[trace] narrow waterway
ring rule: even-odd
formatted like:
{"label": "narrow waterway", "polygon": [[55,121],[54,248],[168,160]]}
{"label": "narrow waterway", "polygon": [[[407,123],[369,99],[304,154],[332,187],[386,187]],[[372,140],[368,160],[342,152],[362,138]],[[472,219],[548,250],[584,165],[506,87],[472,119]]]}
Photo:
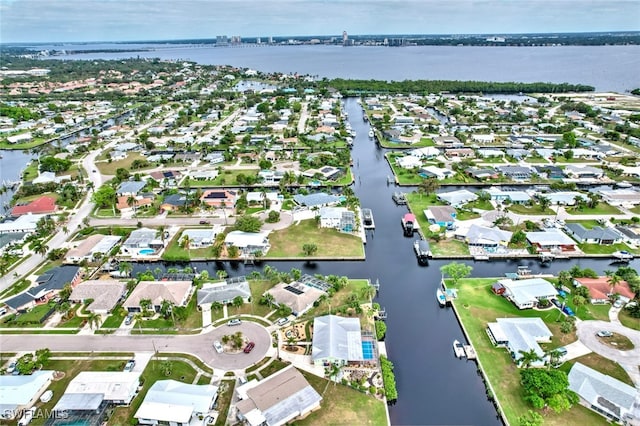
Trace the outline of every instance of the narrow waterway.
{"label": "narrow waterway", "polygon": [[[432,260],[428,266],[419,266],[413,251],[413,239],[403,237],[400,218],[408,209],[403,206],[396,206],[390,197],[397,188],[386,183],[391,171],[384,157],[384,151],[368,138],[369,125],[362,120],[362,110],[356,99],[344,100],[351,125],[357,134],[352,154],[355,179],[353,187],[363,207],[372,209],[377,230],[368,232],[365,261],[333,262],[268,262],[272,266],[283,271],[297,268],[309,273],[345,275],[351,278],[366,278],[380,281],[381,287],[377,300],[388,313],[386,342],[389,358],[394,363],[399,396],[397,403],[389,409],[393,425],[495,425],[500,423],[493,405],[486,399],[486,392],[475,363],[456,359],[453,354],[452,343],[454,339],[464,341],[461,329],[451,309],[441,309],[436,301],[435,290],[441,278],[439,268],[448,261]],[[602,274],[604,270],[617,268],[606,259],[557,260],[543,267],[535,260],[519,260],[464,262],[473,266],[473,277],[497,277],[516,270],[518,265],[527,264],[534,273],[556,273],[577,264],[582,268],[589,267]],[[198,271],[207,270],[213,277],[218,269],[224,269],[231,276],[247,275],[258,267],[235,262],[191,262]],[[134,273],[159,267],[163,269],[173,265],[143,263],[134,265]],[[640,261],[636,260],[630,264],[636,268],[640,267]]]}

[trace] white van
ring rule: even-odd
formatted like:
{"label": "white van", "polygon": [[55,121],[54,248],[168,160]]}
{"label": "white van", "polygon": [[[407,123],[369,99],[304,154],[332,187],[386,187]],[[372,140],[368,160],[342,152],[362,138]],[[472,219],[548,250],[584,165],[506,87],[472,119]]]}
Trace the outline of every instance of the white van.
{"label": "white van", "polygon": [[0,307],[0,316],[5,315],[7,313],[7,309],[4,307]]}
{"label": "white van", "polygon": [[31,408],[31,409],[25,411],[22,417],[18,423],[18,426],[26,426],[30,423],[33,418],[36,409],[35,408]]}

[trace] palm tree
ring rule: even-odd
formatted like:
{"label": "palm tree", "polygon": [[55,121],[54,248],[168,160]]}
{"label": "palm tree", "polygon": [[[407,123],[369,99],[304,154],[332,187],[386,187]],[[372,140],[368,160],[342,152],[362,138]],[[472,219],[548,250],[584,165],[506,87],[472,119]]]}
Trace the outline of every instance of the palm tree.
{"label": "palm tree", "polygon": [[289,349],[292,349],[297,341],[297,340],[293,334],[287,336],[287,344]]}
{"label": "palm tree", "polygon": [[527,368],[531,366],[534,362],[538,361],[541,359],[534,349],[530,349],[529,351],[525,351],[521,350],[519,352],[521,356],[521,357],[519,361],[519,366],[523,368]]}
{"label": "palm tree", "polygon": [[590,209],[594,209],[598,204],[601,198],[600,194],[595,193],[593,192],[589,192],[587,196],[588,198],[587,205]]}
{"label": "palm tree", "polygon": [[221,269],[216,271],[216,274],[219,280],[223,280],[227,278],[228,274],[224,269]]}
{"label": "palm tree", "polygon": [[608,278],[608,283],[611,288],[611,293],[614,293],[615,287],[622,282],[622,278],[619,276],[614,272],[607,270],[606,272],[605,270],[605,274]]}
{"label": "palm tree", "polygon": [[129,208],[133,208],[134,212],[134,217],[136,213],[135,204],[136,206],[136,200],[134,196],[130,195],[127,199],[127,206],[128,204]]}
{"label": "palm tree", "polygon": [[152,305],[152,303],[150,299],[141,299],[139,303],[140,306],[143,312],[145,312],[149,310],[149,309]]}
{"label": "palm tree", "polygon": [[262,302],[263,300],[265,305],[266,303],[269,307],[270,308],[272,307],[275,301],[275,300],[274,296],[270,293],[266,292],[262,297]]}
{"label": "palm tree", "polygon": [[555,349],[548,352],[547,353],[548,358],[549,356],[549,360],[548,367],[556,366],[560,360],[562,356],[562,354],[559,350]]}
{"label": "palm tree", "polygon": [[34,252],[41,255],[45,255],[47,253],[48,249],[46,245],[42,240],[36,240],[33,245],[32,248]]}
{"label": "palm tree", "polygon": [[190,245],[191,241],[189,236],[186,234],[185,234],[181,237],[180,242],[180,247],[187,250],[190,256]]}
{"label": "palm tree", "polygon": [[540,196],[538,200],[539,202],[540,210],[544,212],[550,205],[551,204],[551,200],[548,197]]}
{"label": "palm tree", "polygon": [[133,267],[131,263],[127,262],[121,262],[119,265],[119,271],[122,276],[129,277],[133,269]]}
{"label": "palm tree", "polygon": [[267,208],[267,203],[268,201],[267,196],[267,192],[265,187],[263,186],[261,191],[260,193],[262,198],[263,208],[265,211]]}
{"label": "palm tree", "polygon": [[99,327],[102,321],[102,316],[94,312],[93,312],[88,315],[87,320],[87,321],[89,325],[92,330],[94,329],[94,325],[97,329]]}
{"label": "palm tree", "polygon": [[141,323],[144,317],[142,312],[139,312],[134,315],[134,320],[135,320],[139,330],[139,333],[142,334],[141,331]]}
{"label": "palm tree", "polygon": [[371,301],[375,295],[376,293],[376,288],[371,285],[367,285],[361,289],[361,294],[363,298],[369,301]]}

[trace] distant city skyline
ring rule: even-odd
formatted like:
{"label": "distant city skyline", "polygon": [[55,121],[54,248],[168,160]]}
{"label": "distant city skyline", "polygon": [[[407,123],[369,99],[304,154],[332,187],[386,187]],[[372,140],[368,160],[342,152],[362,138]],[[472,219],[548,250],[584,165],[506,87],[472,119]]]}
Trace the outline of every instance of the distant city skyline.
{"label": "distant city skyline", "polygon": [[640,1],[633,0],[272,0],[20,0],[0,0],[0,42],[7,43],[176,40],[185,39],[214,39],[217,35],[238,36],[245,38],[276,36],[341,36],[344,30],[350,35],[387,34],[492,34],[631,31],[640,31]]}

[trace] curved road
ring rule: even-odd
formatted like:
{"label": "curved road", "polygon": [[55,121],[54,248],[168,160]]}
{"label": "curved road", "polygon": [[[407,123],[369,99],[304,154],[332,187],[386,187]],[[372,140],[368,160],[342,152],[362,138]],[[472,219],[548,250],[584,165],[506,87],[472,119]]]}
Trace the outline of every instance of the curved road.
{"label": "curved road", "polygon": [[[252,322],[244,321],[241,325],[232,327],[225,325],[217,327],[206,333],[197,335],[133,335],[129,336],[109,335],[49,335],[41,334],[28,338],[24,335],[0,335],[0,348],[6,352],[14,352],[33,351],[43,348],[48,348],[54,352],[110,352],[114,351],[141,352],[169,352],[186,353],[196,356],[209,366],[224,370],[244,369],[254,364],[263,358],[271,347],[272,343],[269,331],[261,325]],[[225,353],[219,354],[213,349],[213,340],[220,340],[224,334],[231,334],[240,331],[247,340],[255,342],[255,348],[248,354],[241,352],[234,354]]]}

